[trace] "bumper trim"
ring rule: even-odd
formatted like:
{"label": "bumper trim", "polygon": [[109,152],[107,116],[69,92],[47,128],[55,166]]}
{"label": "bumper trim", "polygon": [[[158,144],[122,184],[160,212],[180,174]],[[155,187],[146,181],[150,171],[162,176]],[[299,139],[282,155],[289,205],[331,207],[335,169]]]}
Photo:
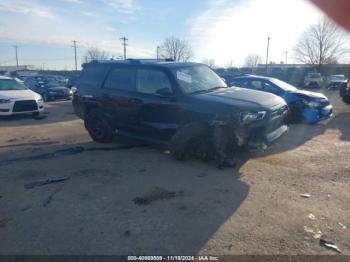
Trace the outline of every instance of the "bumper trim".
{"label": "bumper trim", "polygon": [[281,126],[275,130],[269,133],[264,135],[262,138],[257,141],[251,141],[248,143],[248,147],[254,149],[266,149],[279,139],[284,135],[288,133],[289,128],[287,125],[283,125]]}

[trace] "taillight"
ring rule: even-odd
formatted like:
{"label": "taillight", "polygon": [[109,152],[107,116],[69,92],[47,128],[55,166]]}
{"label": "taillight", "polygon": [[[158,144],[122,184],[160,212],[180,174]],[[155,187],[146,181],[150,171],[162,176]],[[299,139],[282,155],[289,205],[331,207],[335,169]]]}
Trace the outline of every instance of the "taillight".
{"label": "taillight", "polygon": [[346,88],[350,90],[350,82],[348,82]]}

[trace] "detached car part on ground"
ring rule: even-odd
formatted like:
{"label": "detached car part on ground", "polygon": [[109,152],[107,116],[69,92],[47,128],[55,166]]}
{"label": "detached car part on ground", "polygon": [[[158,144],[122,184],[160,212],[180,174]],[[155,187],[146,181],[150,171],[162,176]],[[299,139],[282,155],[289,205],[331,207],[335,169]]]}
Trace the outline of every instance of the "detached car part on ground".
{"label": "detached car part on ground", "polygon": [[226,80],[229,85],[268,92],[279,96],[285,100],[289,106],[290,112],[288,122],[292,122],[292,123],[305,121],[308,123],[313,124],[331,117],[332,115],[333,109],[326,96],[320,93],[297,89],[297,88],[285,82],[275,78],[252,75],[244,75],[246,76],[228,77]]}
{"label": "detached car part on ground", "polygon": [[44,109],[44,105],[43,98],[38,94],[32,91],[27,88],[21,83],[12,78],[0,76],[0,116],[7,116],[17,114],[26,114],[39,115]]}
{"label": "detached car part on ground", "polygon": [[184,63],[161,61],[129,60],[125,61],[94,61],[84,65],[82,73],[76,84],[77,89],[73,98],[73,104],[76,114],[84,120],[85,126],[94,140],[98,142],[111,142],[116,129],[119,133],[143,140],[165,144],[170,147],[172,155],[178,159],[184,159],[189,152],[195,155],[200,154],[202,158],[213,156],[218,162],[227,160],[227,156],[233,147],[244,146],[265,148],[288,131],[288,127],[283,124],[289,110],[286,104],[280,97],[268,93],[238,88],[228,88],[223,80],[205,65],[194,63]]}
{"label": "detached car part on ground", "polygon": [[68,88],[60,85],[60,83],[50,78],[48,78],[44,76],[33,76],[35,77],[30,77],[25,80],[24,84],[29,88],[34,91],[38,93],[43,97],[44,101],[50,101],[64,99],[72,99],[73,92]]}

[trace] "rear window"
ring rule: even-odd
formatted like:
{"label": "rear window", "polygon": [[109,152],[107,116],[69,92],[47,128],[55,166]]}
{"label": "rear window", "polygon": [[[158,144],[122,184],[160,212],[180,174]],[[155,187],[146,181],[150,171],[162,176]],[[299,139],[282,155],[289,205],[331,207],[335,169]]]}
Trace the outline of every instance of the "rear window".
{"label": "rear window", "polygon": [[97,88],[101,87],[103,81],[106,75],[109,68],[109,66],[104,65],[94,66],[90,66],[92,65],[88,66],[85,66],[80,77],[77,80],[76,85],[80,88]]}

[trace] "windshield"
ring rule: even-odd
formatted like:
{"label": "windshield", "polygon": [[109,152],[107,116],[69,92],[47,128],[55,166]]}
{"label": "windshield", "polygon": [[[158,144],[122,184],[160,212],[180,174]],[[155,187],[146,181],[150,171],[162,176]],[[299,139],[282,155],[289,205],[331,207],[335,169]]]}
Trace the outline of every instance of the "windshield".
{"label": "windshield", "polygon": [[271,79],[270,81],[279,87],[286,91],[294,91],[298,90],[297,88],[283,81],[276,79]]}
{"label": "windshield", "polygon": [[186,94],[209,91],[218,88],[223,87],[227,87],[226,83],[215,73],[211,69],[206,66],[187,66],[189,67],[184,67],[173,69],[172,71],[183,92]]}
{"label": "windshield", "polygon": [[24,86],[20,83],[15,80],[11,79],[1,79],[0,82],[0,91],[17,90],[26,90],[26,87]]}
{"label": "windshield", "polygon": [[335,76],[330,76],[330,80],[336,80],[341,81],[346,80],[346,79],[344,75],[333,75]]}

